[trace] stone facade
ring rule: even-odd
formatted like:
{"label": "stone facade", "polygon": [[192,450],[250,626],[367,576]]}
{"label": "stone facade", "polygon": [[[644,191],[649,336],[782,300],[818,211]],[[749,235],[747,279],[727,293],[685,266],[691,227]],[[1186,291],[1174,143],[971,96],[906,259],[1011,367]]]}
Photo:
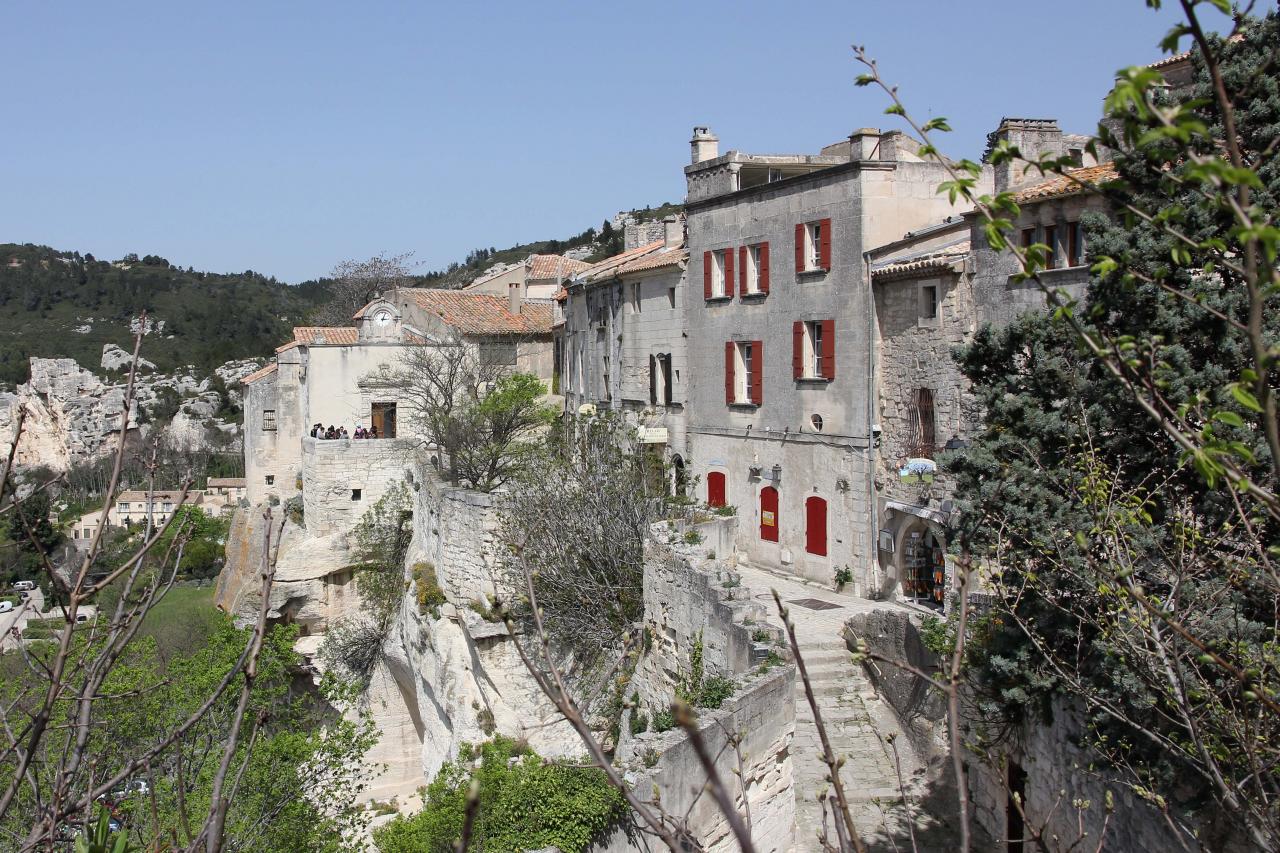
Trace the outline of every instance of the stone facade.
{"label": "stone facade", "polygon": [[492,495],[445,484],[430,473],[420,479],[414,518],[414,535],[409,558],[410,563],[426,561],[433,565],[445,595],[459,608],[466,608],[471,601],[485,603],[498,589],[498,520]]}
{"label": "stone facade", "polygon": [[396,484],[409,480],[417,467],[416,442],[408,439],[362,440],[321,440],[307,437],[302,440],[302,492],[305,522],[308,530],[315,536],[349,532],[366,512]]}
{"label": "stone facade", "polygon": [[[725,295],[707,285],[691,288],[688,300],[690,403],[687,417],[692,470],[702,483],[700,497],[708,498],[708,475],[723,475],[727,502],[739,507],[739,547],[754,564],[783,568],[816,580],[829,581],[837,570],[848,567],[860,592],[873,584],[873,410],[870,404],[873,323],[870,290],[863,253],[879,243],[953,212],[946,198],[935,193],[945,176],[941,167],[922,161],[901,135],[864,130],[819,155],[782,158],[730,153],[716,157],[695,137],[695,163],[685,168],[689,186],[687,210],[691,265],[698,277],[726,268],[718,253],[738,253],[741,247],[767,246],[768,291],[743,293],[736,274]],[[797,323],[823,323],[829,349],[820,379],[807,368],[796,378]],[[738,346],[736,368],[746,371],[744,346],[750,344],[753,362],[761,362],[750,393],[729,386],[727,361]],[[795,242],[813,239],[815,225],[824,230],[822,251]],[[819,526],[825,525],[825,541],[815,546]],[[776,496],[777,508],[764,506]]]}

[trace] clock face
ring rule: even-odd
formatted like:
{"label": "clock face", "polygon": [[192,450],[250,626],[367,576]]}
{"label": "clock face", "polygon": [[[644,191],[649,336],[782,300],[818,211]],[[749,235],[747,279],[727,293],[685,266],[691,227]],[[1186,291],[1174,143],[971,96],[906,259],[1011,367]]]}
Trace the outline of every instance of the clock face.
{"label": "clock face", "polygon": [[389,311],[384,310],[377,312],[374,316],[374,320],[377,325],[382,326],[386,326],[391,322],[392,316]]}

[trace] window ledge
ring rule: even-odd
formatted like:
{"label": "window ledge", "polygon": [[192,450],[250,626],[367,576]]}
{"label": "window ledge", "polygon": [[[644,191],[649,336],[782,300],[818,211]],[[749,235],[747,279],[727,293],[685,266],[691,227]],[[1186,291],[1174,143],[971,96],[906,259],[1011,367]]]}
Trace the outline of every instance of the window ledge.
{"label": "window ledge", "polygon": [[755,291],[740,295],[740,299],[746,302],[753,302],[762,301],[769,295],[769,291]]}
{"label": "window ledge", "polygon": [[729,404],[728,403],[730,409],[750,410],[752,411],[757,410],[760,406],[760,404],[751,402],[734,402]]}
{"label": "window ledge", "polygon": [[727,303],[733,300],[733,295],[723,295],[721,296],[713,296],[709,298],[705,298],[704,300],[707,304],[716,303]]}
{"label": "window ledge", "polygon": [[805,269],[796,273],[797,278],[818,278],[827,275],[830,271],[828,268],[820,268]]}
{"label": "window ledge", "polygon": [[834,381],[833,378],[813,376],[798,377],[795,381],[802,385],[821,386],[825,386]]}

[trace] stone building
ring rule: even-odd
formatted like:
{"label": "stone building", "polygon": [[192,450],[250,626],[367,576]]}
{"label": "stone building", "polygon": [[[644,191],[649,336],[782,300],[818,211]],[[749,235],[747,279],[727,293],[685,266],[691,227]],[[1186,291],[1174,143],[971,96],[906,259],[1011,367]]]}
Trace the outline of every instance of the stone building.
{"label": "stone building", "polygon": [[574,275],[583,271],[590,265],[582,261],[555,254],[532,254],[522,262],[485,275],[465,287],[462,292],[494,294],[501,297],[516,298],[523,300],[549,300],[554,298],[562,285]]}
{"label": "stone building", "polygon": [[[245,378],[245,447],[247,498],[254,505],[272,496],[283,501],[300,493],[308,464],[326,460],[324,468],[343,475],[331,483],[315,471],[317,490],[335,491],[349,501],[340,517],[355,518],[382,494],[389,482],[373,471],[387,467],[387,453],[407,454],[418,443],[404,414],[401,393],[384,375],[385,369],[394,369],[410,347],[460,343],[476,349],[479,358],[534,374],[549,384],[552,371],[551,302],[525,301],[514,293],[508,299],[490,294],[427,289],[399,289],[372,301],[355,314],[353,327],[297,327],[292,341],[277,349],[275,362]],[[357,428],[377,428],[379,437],[376,448],[354,439],[332,441],[308,437],[314,425],[344,427],[351,436]],[[329,460],[335,446],[347,452],[346,465]]]}
{"label": "stone building", "polygon": [[[839,569],[851,569],[856,591],[866,594],[872,585],[875,413],[872,401],[874,318],[864,251],[955,212],[936,187],[947,177],[942,167],[919,156],[915,145],[902,133],[864,129],[814,155],[718,154],[718,140],[705,128],[694,129],[691,165],[686,166],[688,250],[701,284],[687,298],[689,405],[687,412],[689,456],[704,501],[738,507],[738,552],[757,565],[780,568],[828,583]],[[979,191],[991,189],[989,171]]]}
{"label": "stone building", "polygon": [[637,442],[673,467],[677,487],[683,483],[686,454],[685,413],[688,389],[685,326],[687,251],[684,247],[684,224],[673,216],[664,222],[663,238],[622,253],[581,271],[568,283],[562,296],[562,323],[558,327],[560,374],[567,413],[580,412],[583,406],[620,412],[637,428]]}

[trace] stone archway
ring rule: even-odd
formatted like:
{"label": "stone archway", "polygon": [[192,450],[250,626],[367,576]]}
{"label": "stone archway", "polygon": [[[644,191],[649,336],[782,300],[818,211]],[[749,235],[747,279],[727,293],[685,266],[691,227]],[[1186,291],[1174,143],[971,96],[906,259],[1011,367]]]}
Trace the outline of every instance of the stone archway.
{"label": "stone archway", "polygon": [[939,607],[945,605],[947,578],[944,556],[947,542],[946,529],[933,520],[902,513],[900,522],[896,529],[893,565],[893,578],[898,596]]}

